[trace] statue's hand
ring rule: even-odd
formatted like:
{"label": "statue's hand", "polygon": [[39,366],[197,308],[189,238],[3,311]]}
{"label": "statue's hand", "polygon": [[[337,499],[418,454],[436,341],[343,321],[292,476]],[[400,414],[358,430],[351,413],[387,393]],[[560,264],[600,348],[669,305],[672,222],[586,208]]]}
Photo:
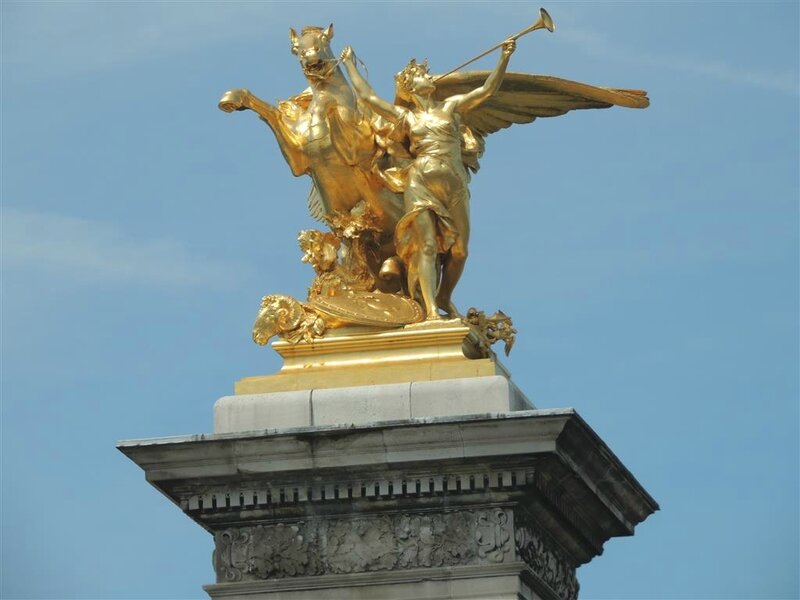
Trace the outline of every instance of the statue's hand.
{"label": "statue's hand", "polygon": [[340,57],[343,62],[347,62],[354,63],[354,54],[352,46],[347,45],[342,51]]}
{"label": "statue's hand", "polygon": [[244,110],[247,108],[246,101],[251,94],[249,90],[243,88],[241,89],[233,89],[226,92],[219,101],[218,106],[220,109],[226,112],[230,112]]}
{"label": "statue's hand", "polygon": [[503,44],[503,48],[502,52],[504,57],[510,57],[516,49],[516,41],[512,39],[507,39]]}

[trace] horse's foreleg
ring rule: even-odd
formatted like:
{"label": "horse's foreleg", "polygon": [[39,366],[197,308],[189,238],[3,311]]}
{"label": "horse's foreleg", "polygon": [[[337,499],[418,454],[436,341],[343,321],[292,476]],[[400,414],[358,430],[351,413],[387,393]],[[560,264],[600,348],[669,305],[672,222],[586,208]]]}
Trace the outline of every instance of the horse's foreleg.
{"label": "horse's foreleg", "polygon": [[219,103],[219,108],[226,112],[245,110],[252,110],[267,124],[274,133],[280,149],[294,176],[299,176],[307,173],[309,168],[308,162],[302,150],[303,140],[285,122],[282,115],[278,109],[254,95],[248,89],[234,89],[225,93]]}
{"label": "horse's foreleg", "polygon": [[279,110],[250,93],[247,102],[247,107],[256,112],[274,133],[280,149],[294,176],[300,176],[308,172],[309,166],[307,159],[303,151],[303,139],[294,132],[285,122]]}

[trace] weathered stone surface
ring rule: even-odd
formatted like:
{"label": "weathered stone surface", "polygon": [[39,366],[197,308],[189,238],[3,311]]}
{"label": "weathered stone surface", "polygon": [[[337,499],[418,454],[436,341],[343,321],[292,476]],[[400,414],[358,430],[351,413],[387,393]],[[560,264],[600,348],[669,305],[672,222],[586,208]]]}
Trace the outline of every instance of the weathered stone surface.
{"label": "weathered stone surface", "polygon": [[[577,595],[576,567],[602,552],[603,544],[613,536],[626,535],[658,507],[615,456],[575,412],[567,409],[417,419],[350,426],[326,426],[124,442],[118,447],[146,471],[148,480],[215,536],[217,583],[206,588],[212,597],[257,600],[314,597],[339,598],[511,598],[570,600]],[[481,595],[478,590],[497,589],[497,595]],[[457,582],[475,581],[475,588]]]}
{"label": "weathered stone surface", "polygon": [[565,600],[577,599],[579,587],[575,575],[575,568],[523,511],[505,507],[437,512],[407,512],[322,519],[316,518],[293,522],[228,528],[216,533],[214,561],[218,583],[257,581],[300,577],[342,575],[370,572],[386,572],[410,569],[509,564],[521,561],[528,567],[528,576],[545,596]]}
{"label": "weathered stone surface", "polygon": [[411,418],[410,397],[411,383],[399,383],[373,386],[313,390],[311,394],[313,417],[313,425],[361,425],[369,423],[407,419]]}
{"label": "weathered stone surface", "polygon": [[575,572],[575,566],[559,551],[551,544],[546,541],[545,535],[541,532],[530,518],[526,518],[524,511],[516,511],[515,516],[515,543],[518,554],[542,582],[546,585],[560,598],[572,600],[578,597],[579,586]]}
{"label": "weathered stone surface", "polygon": [[218,582],[255,580],[305,575],[342,574],[400,569],[500,563],[514,559],[514,534],[508,508],[443,512],[417,512],[328,519],[313,519],[294,522],[229,528],[215,534],[215,565]]}
{"label": "weathered stone surface", "polygon": [[341,575],[234,583],[208,585],[204,588],[214,600],[307,600],[311,599],[341,600],[545,600],[520,578],[518,572],[505,572],[509,569],[486,568],[477,573],[474,567],[462,568],[471,571],[467,577],[459,566],[451,568],[360,573]]}
{"label": "weathered stone surface", "polygon": [[214,433],[228,433],[240,431],[287,428],[311,425],[311,390],[228,396],[218,399],[214,406]]}
{"label": "weathered stone surface", "polygon": [[500,376],[416,382],[411,383],[411,418],[491,413],[502,413],[519,410],[529,410],[535,408],[514,384],[507,378]]}
{"label": "weathered stone surface", "polygon": [[534,409],[533,405],[507,377],[491,376],[366,386],[236,395],[220,398],[214,406],[214,430],[216,434],[331,425],[357,425],[414,418],[441,417],[464,415],[494,413]]}

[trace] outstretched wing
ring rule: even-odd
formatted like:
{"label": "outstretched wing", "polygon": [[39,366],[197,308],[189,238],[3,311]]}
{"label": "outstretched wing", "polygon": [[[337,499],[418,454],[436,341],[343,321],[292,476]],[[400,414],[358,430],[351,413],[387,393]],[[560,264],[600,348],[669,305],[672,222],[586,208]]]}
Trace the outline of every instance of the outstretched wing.
{"label": "outstretched wing", "polygon": [[[520,73],[506,73],[499,91],[478,107],[462,115],[463,122],[478,135],[485,136],[516,123],[529,123],[540,117],[560,116],[572,110],[600,108],[608,108],[615,105],[630,108],[646,108],[650,103],[645,91],[605,88],[549,76]],[[469,71],[453,73],[437,80],[434,94],[437,99],[443,100],[453,95],[467,93],[483,85],[489,75],[490,71]]]}

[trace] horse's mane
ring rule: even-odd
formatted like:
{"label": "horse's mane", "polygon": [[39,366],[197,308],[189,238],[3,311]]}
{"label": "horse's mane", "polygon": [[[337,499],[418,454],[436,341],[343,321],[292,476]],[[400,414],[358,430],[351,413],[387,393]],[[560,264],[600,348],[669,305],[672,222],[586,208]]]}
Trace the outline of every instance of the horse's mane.
{"label": "horse's mane", "polygon": [[301,35],[304,35],[310,33],[320,33],[325,30],[324,29],[323,27],[315,26],[305,26],[301,31]]}

